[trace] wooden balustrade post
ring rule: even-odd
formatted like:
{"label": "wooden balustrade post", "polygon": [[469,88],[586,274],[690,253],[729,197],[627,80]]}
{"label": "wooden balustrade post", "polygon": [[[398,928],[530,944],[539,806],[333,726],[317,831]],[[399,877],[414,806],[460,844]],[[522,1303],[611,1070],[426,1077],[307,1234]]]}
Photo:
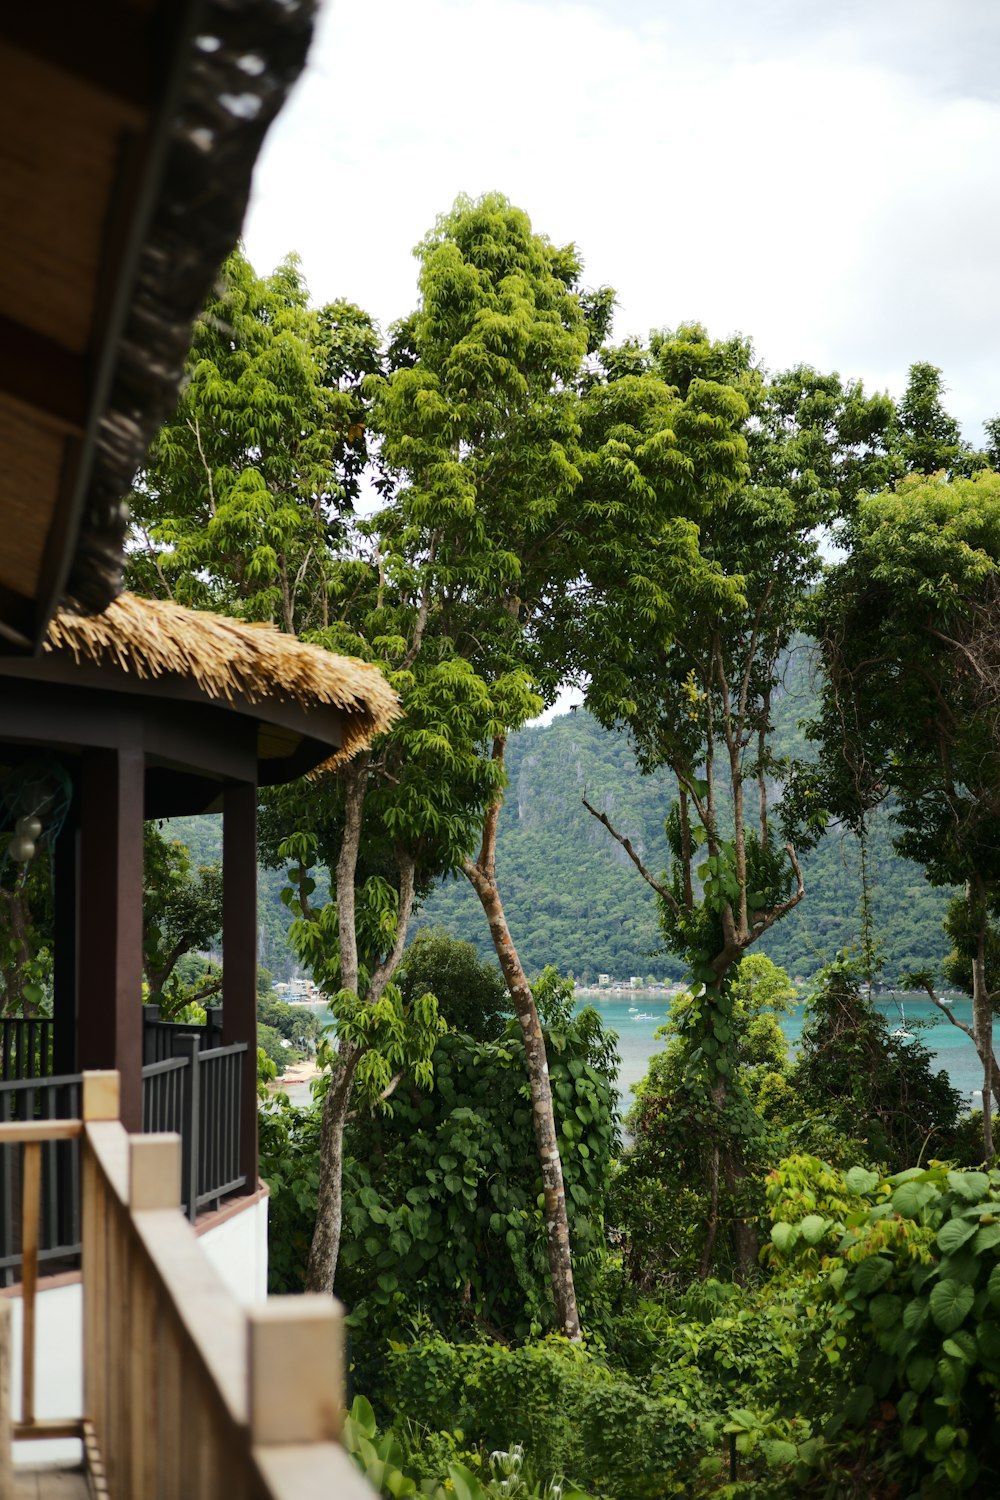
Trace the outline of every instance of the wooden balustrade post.
{"label": "wooden balustrade post", "polygon": [[[129,1433],[129,1494],[137,1498],[156,1495],[162,1442],[174,1441],[176,1435],[162,1432],[160,1425],[161,1390],[164,1377],[158,1339],[158,1295],[143,1255],[132,1253],[129,1268],[129,1325],[125,1403]],[[182,1138],[176,1133],[129,1136],[129,1211],[133,1214],[149,1211],[180,1211]]]}
{"label": "wooden balustrade post", "polygon": [[3,1299],[0,1303],[0,1496],[13,1495],[11,1393],[11,1302]]}
{"label": "wooden balustrade post", "polygon": [[178,1133],[165,1132],[151,1135],[133,1135],[129,1137],[129,1206],[133,1212],[162,1209],[179,1209],[181,1204],[181,1166],[182,1138]]}
{"label": "wooden balustrade post", "polygon": [[248,1309],[248,1407],[251,1441],[254,1447],[336,1441],[340,1434],[344,1410],[344,1341],[342,1304],[329,1296],[311,1294],[268,1298],[268,1302]]}
{"label": "wooden balustrade post", "polygon": [[173,1037],[173,1054],[186,1057],[188,1063],[183,1072],[182,1093],[182,1160],[181,1197],[186,1206],[187,1215],[192,1223],[196,1221],[198,1195],[200,1190],[199,1175],[201,1106],[200,1095],[200,1037],[189,1032]]}
{"label": "wooden balustrade post", "polygon": [[24,1145],[23,1164],[22,1250],[22,1423],[28,1427],[34,1422],[36,1301],[38,1262],[41,1173],[41,1145],[37,1141]]}
{"label": "wooden balustrade post", "polygon": [[82,1119],[85,1123],[117,1120],[120,1116],[120,1086],[119,1075],[116,1070],[88,1070],[82,1074]]}
{"label": "wooden balustrade post", "polygon": [[[81,1245],[82,1249],[84,1416],[89,1425],[105,1439],[108,1374],[106,1360],[108,1299],[113,1294],[108,1284],[108,1226],[100,1174],[85,1137],[81,1144]],[[118,1073],[113,1070],[94,1070],[83,1073],[81,1111],[84,1124],[116,1121],[119,1117],[120,1097]]]}

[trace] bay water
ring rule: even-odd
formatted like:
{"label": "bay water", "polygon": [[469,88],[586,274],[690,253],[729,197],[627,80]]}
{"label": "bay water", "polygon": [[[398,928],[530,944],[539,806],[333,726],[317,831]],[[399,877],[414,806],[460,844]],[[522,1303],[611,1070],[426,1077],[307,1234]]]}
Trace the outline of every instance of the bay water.
{"label": "bay water", "polygon": [[[972,1043],[966,1034],[950,1022],[924,993],[900,993],[876,997],[876,1008],[886,1015],[891,1031],[902,1025],[931,1052],[935,1071],[943,1068],[967,1105],[973,1093],[982,1087],[982,1069]],[[646,1073],[650,1056],[664,1047],[665,1043],[654,1034],[666,1022],[670,1000],[665,994],[637,992],[623,994],[619,992],[607,996],[590,994],[578,997],[577,1010],[592,1005],[600,1014],[606,1027],[617,1033],[621,1062],[617,1081],[624,1109],[630,1101],[632,1088]],[[793,1052],[800,1037],[807,1010],[803,1001],[791,1013],[779,1017],[783,1032]],[[971,999],[957,995],[949,1009],[962,1021],[971,1025]],[[295,1104],[309,1103],[309,1085],[294,1085],[287,1091]],[[309,1007],[325,1025],[334,1018],[324,1005]]]}

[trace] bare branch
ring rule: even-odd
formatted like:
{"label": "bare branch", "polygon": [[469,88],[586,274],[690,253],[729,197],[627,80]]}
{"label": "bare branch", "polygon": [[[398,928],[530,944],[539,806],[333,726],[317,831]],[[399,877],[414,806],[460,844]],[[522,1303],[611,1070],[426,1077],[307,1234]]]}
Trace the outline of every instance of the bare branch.
{"label": "bare branch", "polygon": [[[405,1071],[400,1071],[393,1076],[387,1086],[379,1095],[376,1103],[384,1101],[390,1098],[405,1075]],[[357,1119],[359,1115],[359,1110],[352,1110],[347,1113],[345,1118],[350,1121]]]}
{"label": "bare branch", "polygon": [[754,940],[795,907],[803,898],[805,894],[804,878],[793,845],[786,842],[784,848],[790,859],[796,878],[797,886],[792,896],[766,913],[753,924],[752,935]]}
{"label": "bare branch", "polygon": [[598,812],[584,796],[581,800],[583,805],[608,831],[623,848],[641,875],[668,905],[676,917],[681,917],[681,910],[672,892],[653,877],[642,861],[631,842],[628,838],[618,833],[604,813]]}
{"label": "bare branch", "polygon": [[197,416],[193,419],[187,418],[187,424],[194,435],[199,455],[206,474],[209,508],[211,516],[216,516],[216,505],[214,493],[212,470],[208,462],[202,445],[199,422]]}
{"label": "bare branch", "polygon": [[976,1041],[973,1029],[953,1014],[951,1008],[945,1004],[938,996],[928,976],[920,975],[918,981],[925,990],[936,1007],[946,1016],[950,1023],[965,1033],[975,1045]]}

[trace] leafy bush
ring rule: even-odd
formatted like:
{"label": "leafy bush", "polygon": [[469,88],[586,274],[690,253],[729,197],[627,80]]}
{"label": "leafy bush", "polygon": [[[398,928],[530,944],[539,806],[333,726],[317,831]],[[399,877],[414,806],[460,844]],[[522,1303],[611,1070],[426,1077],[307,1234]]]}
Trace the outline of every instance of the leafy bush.
{"label": "leafy bush", "polygon": [[591,1500],[585,1493],[556,1479],[534,1481],[527,1471],[522,1447],[513,1444],[505,1450],[495,1450],[486,1458],[479,1452],[465,1453],[457,1447],[464,1435],[460,1432],[424,1432],[410,1425],[402,1437],[394,1431],[379,1434],[372,1406],[364,1397],[358,1396],[344,1425],[343,1438],[345,1447],[378,1494],[391,1497],[425,1495],[438,1500],[519,1500]]}
{"label": "leafy bush", "polygon": [[388,1364],[389,1397],[397,1414],[432,1429],[459,1426],[468,1442],[486,1450],[504,1450],[517,1442],[535,1467],[564,1474],[593,1492],[626,1500],[683,1495],[700,1438],[702,1381],[686,1366],[671,1381],[664,1374],[654,1396],[643,1383],[613,1370],[599,1357],[552,1334],[540,1342],[514,1349],[501,1345],[452,1345],[437,1337],[394,1349]]}
{"label": "leafy bush", "polygon": [[[824,1346],[828,1362],[846,1366],[850,1395],[839,1417],[826,1426],[830,1440],[844,1427],[865,1434],[881,1422],[885,1446],[924,1497],[948,1496],[955,1489],[983,1497],[995,1495],[1000,1487],[998,1396],[1000,1389],[1000,1172],[958,1171],[938,1162],[883,1178],[860,1167],[841,1175],[826,1169],[817,1174],[803,1163],[784,1164],[772,1185],[772,1260],[813,1278],[825,1312]],[[803,1190],[810,1176],[823,1182],[819,1194]]]}

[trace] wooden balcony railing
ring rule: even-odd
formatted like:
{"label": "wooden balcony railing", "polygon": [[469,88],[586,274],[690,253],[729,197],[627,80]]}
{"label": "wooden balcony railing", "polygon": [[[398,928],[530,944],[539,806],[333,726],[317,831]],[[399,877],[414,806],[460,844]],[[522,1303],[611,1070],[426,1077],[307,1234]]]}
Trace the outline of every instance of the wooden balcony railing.
{"label": "wooden balcony railing", "polygon": [[[24,1147],[22,1412],[12,1425],[4,1408],[4,1325],[0,1306],[0,1492],[8,1459],[4,1436],[11,1424],[15,1438],[80,1436],[95,1491],[123,1500],[216,1500],[305,1500],[309,1496],[337,1496],[339,1500],[371,1500],[371,1492],[338,1442],[343,1408],[343,1336],[339,1304],[326,1297],[275,1298],[253,1309],[240,1306],[205,1256],[180,1205],[181,1145],[177,1135],[127,1136],[117,1118],[117,1074],[84,1074],[82,1120],[12,1122],[0,1125],[0,1142]],[[50,1140],[80,1139],[83,1175],[83,1336],[84,1416],[42,1421],[35,1417],[35,1315],[41,1150]]]}

